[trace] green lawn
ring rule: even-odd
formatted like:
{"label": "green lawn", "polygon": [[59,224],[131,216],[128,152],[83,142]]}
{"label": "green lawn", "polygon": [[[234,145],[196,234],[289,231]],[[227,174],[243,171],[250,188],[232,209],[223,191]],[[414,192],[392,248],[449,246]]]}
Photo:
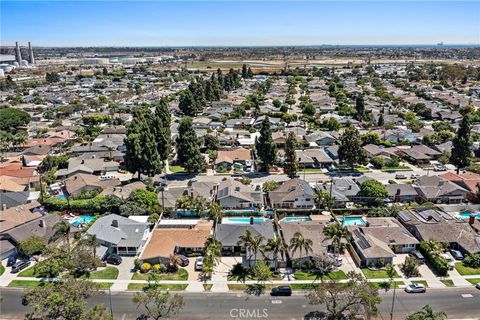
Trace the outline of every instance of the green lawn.
{"label": "green lawn", "polygon": [[110,266],[102,270],[92,272],[88,275],[85,275],[80,278],[99,279],[117,279],[119,272],[117,268]]}
{"label": "green lawn", "polygon": [[[319,275],[314,273],[302,272],[299,271],[294,274],[296,280],[313,280],[320,279]],[[326,279],[337,280],[347,279],[347,277],[345,273],[341,270],[337,270],[329,273],[325,276]]]}
{"label": "green lawn", "polygon": [[169,168],[172,173],[184,173],[186,172],[184,168],[180,166],[170,166],[170,168]]}
{"label": "green lawn", "polygon": [[297,283],[293,283],[289,286],[291,286],[292,290],[313,290],[316,286],[316,284],[310,283],[303,283],[299,284]]}
{"label": "green lawn", "polygon": [[204,290],[207,291],[211,291],[211,289],[213,285],[214,284],[203,284]]}
{"label": "green lawn", "polygon": [[10,287],[37,287],[44,286],[46,282],[42,281],[28,280],[13,280],[7,285]]}
{"label": "green lawn", "polygon": [[109,282],[107,283],[105,283],[101,282],[103,283],[95,283],[98,285],[99,289],[108,289],[114,284]]}
{"label": "green lawn", "polygon": [[455,263],[455,267],[458,272],[462,275],[480,275],[480,268],[474,269],[476,268],[471,268],[464,265],[463,264],[462,262],[457,262],[459,263]]}
{"label": "green lawn", "polygon": [[5,272],[5,268],[1,263],[0,266],[0,276]]}
{"label": "green lawn", "polygon": [[318,174],[322,173],[322,169],[316,168],[307,168],[299,170],[298,174],[304,174],[302,173],[311,174]]}
{"label": "green lawn", "polygon": [[428,287],[428,285],[427,281],[423,280],[419,280],[417,281],[412,281],[412,283],[424,285],[426,287]]}
{"label": "green lawn", "polygon": [[390,288],[392,283],[395,288],[399,288],[400,285],[404,285],[404,282],[402,281],[395,281],[391,283],[389,282],[370,282],[369,284],[374,288],[379,289],[383,289]]}
{"label": "green lawn", "polygon": [[[177,291],[181,291],[185,290],[188,285],[186,284],[159,284],[158,287],[162,290]],[[137,290],[142,290],[147,286],[146,284],[136,283],[130,283],[128,286],[128,290],[134,290],[139,291]]]}
{"label": "green lawn", "polygon": [[477,285],[475,284],[480,283],[480,278],[470,278],[472,279],[467,279],[467,281],[474,285]]}
{"label": "green lawn", "polygon": [[382,172],[399,171],[413,171],[410,167],[401,165],[402,166],[388,168],[386,167],[381,169]]}
{"label": "green lawn", "polygon": [[40,277],[35,273],[34,268],[34,266],[31,267],[26,269],[22,271],[17,275],[20,277]]}
{"label": "green lawn", "polygon": [[444,280],[440,280],[442,283],[448,287],[454,287],[454,284],[452,280],[450,279],[446,279]]}
{"label": "green lawn", "polygon": [[[188,271],[184,269],[177,269],[179,270],[175,273],[163,273],[159,274],[159,280],[188,280]],[[133,274],[132,279],[133,280],[148,280],[148,273],[141,273],[137,272]]]}
{"label": "green lawn", "polygon": [[[364,275],[367,279],[379,279],[383,278],[388,279],[389,277],[386,271],[387,270],[371,270],[367,268],[362,268],[361,270]],[[395,278],[399,277],[399,276],[395,270],[395,274],[394,276]]]}

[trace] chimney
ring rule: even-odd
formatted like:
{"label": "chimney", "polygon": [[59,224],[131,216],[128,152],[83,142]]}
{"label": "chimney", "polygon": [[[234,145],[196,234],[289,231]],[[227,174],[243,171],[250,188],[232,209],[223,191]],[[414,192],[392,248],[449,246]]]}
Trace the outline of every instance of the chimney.
{"label": "chimney", "polygon": [[112,224],[111,225],[116,228],[118,228],[118,221],[119,220],[116,219],[112,220]]}
{"label": "chimney", "polygon": [[473,214],[470,214],[469,219],[469,223],[468,221],[469,225],[470,225],[472,226],[475,222],[475,214],[471,213]]}
{"label": "chimney", "polygon": [[401,191],[402,190],[398,189],[397,188],[396,195],[400,195]]}
{"label": "chimney", "polygon": [[18,64],[20,65],[22,61],[21,53],[19,44],[20,43],[16,42],[15,51],[15,58]]}
{"label": "chimney", "polygon": [[39,225],[41,228],[45,228],[45,223],[44,219],[40,219],[39,224]]}
{"label": "chimney", "polygon": [[253,225],[254,221],[254,217],[252,215],[250,218],[249,224],[250,222],[250,225]]}
{"label": "chimney", "polygon": [[35,64],[35,61],[33,51],[31,44],[31,42],[28,42],[29,58],[29,62],[31,65]]}
{"label": "chimney", "polygon": [[4,203],[3,205],[2,203],[1,210],[3,211],[7,209],[7,205]]}

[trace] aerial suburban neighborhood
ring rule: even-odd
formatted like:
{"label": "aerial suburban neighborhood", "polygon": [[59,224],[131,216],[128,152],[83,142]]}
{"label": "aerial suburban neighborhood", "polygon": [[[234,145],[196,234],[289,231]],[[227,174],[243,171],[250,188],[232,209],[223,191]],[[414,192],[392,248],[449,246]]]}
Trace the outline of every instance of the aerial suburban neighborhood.
{"label": "aerial suburban neighborhood", "polygon": [[[177,318],[188,319],[283,319],[281,312],[271,307],[299,299],[288,319],[418,319],[477,318],[480,283],[480,54],[479,46],[410,46],[214,47],[37,47],[35,43],[2,43],[0,56],[0,286],[7,294],[0,310],[14,304],[33,319],[137,319]],[[462,310],[428,297],[432,294],[463,293],[462,289],[478,302]],[[222,296],[226,299],[251,299],[260,306],[217,314],[208,308],[221,310]],[[213,306],[202,305],[198,297],[205,297]]]}

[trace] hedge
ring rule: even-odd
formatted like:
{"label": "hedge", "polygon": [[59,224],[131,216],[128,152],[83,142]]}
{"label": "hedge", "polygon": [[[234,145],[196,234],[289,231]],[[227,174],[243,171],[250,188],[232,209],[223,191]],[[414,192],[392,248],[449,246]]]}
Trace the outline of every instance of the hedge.
{"label": "hedge", "polygon": [[[70,206],[72,211],[91,214],[98,213],[102,214],[109,211],[118,211],[116,210],[111,210],[121,205],[122,200],[116,197],[112,196],[100,196],[100,195],[90,199],[86,199],[70,200]],[[40,202],[48,209],[54,211],[65,211],[70,209],[68,203],[66,199],[57,198],[53,197],[43,197]]]}
{"label": "hedge", "polygon": [[448,271],[449,269],[447,260],[440,256],[435,252],[425,250],[421,248],[421,251],[430,265],[431,265],[440,276],[446,276],[448,275]]}

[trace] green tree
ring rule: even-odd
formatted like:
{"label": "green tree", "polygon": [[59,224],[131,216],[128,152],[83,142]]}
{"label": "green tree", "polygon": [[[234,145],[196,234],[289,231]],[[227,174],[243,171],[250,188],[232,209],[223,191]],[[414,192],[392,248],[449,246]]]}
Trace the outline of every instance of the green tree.
{"label": "green tree", "polygon": [[346,227],[342,226],[338,221],[334,223],[329,224],[324,228],[323,232],[325,236],[326,240],[331,240],[332,242],[334,253],[338,252],[342,249],[343,245],[342,244],[342,240],[348,240],[349,238],[349,233]]}
{"label": "green tree", "polygon": [[223,216],[223,212],[219,204],[215,202],[211,202],[209,206],[208,213],[209,217],[215,220],[216,223],[218,224],[221,220]]}
{"label": "green tree", "polygon": [[189,89],[186,89],[180,92],[179,103],[179,108],[182,113],[186,116],[196,116],[197,114],[197,107],[194,95],[193,94]]}
{"label": "green tree", "polygon": [[31,120],[30,115],[26,112],[15,108],[11,108],[7,107],[8,108],[0,108],[0,130],[6,131],[11,133],[15,133],[19,127],[26,126]]}
{"label": "green tree", "polygon": [[170,114],[168,110],[168,102],[166,98],[162,98],[159,102],[155,107],[155,110],[152,123],[152,132],[155,139],[160,160],[162,161],[162,166],[164,168],[166,160],[170,157],[171,153],[171,130],[170,128],[171,118]]}
{"label": "green tree", "polygon": [[363,94],[358,94],[355,101],[356,117],[356,119],[360,121],[361,121],[365,119],[365,106]]}
{"label": "green tree", "polygon": [[244,79],[248,78],[248,71],[247,66],[248,65],[244,64],[242,66],[242,78]]}
{"label": "green tree", "polygon": [[407,256],[404,262],[401,266],[401,271],[408,277],[415,277],[420,275],[418,267],[418,263],[416,258],[411,256]]}
{"label": "green tree", "polygon": [[463,116],[459,128],[455,136],[452,141],[452,146],[450,162],[455,166],[458,175],[461,167],[462,168],[469,166],[471,161],[472,156],[471,145],[471,133],[472,127],[469,112]]}
{"label": "green tree", "polygon": [[253,236],[250,230],[249,229],[245,229],[244,234],[240,236],[239,237],[239,241],[238,239],[237,245],[243,247],[244,251],[247,252],[251,247],[253,240]]}
{"label": "green tree", "polygon": [[383,127],[385,123],[384,121],[384,117],[383,113],[380,113],[379,118],[378,116],[377,126],[379,127]]}
{"label": "green tree", "polygon": [[71,226],[72,225],[68,222],[63,220],[54,225],[53,230],[54,234],[50,237],[49,242],[54,242],[60,239],[64,240],[68,248],[70,246]]}
{"label": "green tree", "polygon": [[283,240],[281,237],[277,237],[273,239],[269,239],[263,249],[263,252],[270,252],[272,255],[275,264],[274,266],[275,270],[277,269],[278,265],[278,260],[279,254],[282,259],[285,254],[286,254],[288,250],[284,243],[283,244]]}
{"label": "green tree", "polygon": [[421,310],[408,315],[405,320],[446,320],[448,315],[444,312],[434,312],[430,305],[424,305]]}
{"label": "green tree", "polygon": [[204,145],[207,150],[218,150],[220,143],[218,138],[212,135],[208,134],[207,134],[203,137],[204,139]]}
{"label": "green tree", "polygon": [[345,130],[340,138],[340,145],[338,151],[339,158],[341,162],[345,163],[353,170],[357,164],[361,164],[365,163],[366,159],[366,151],[362,147],[362,140],[359,133],[357,129],[350,124],[348,124]]}
{"label": "green tree", "polygon": [[255,264],[252,271],[255,279],[262,284],[266,281],[270,280],[272,277],[272,273],[269,265],[265,263],[266,262],[262,260],[258,260]]}
{"label": "green tree", "polygon": [[318,209],[330,209],[332,204],[332,200],[333,200],[329,192],[325,190],[319,190],[321,191],[317,191],[314,196],[314,200],[316,204]]}
{"label": "green tree", "polygon": [[177,145],[177,160],[187,171],[192,172],[198,172],[204,170],[206,165],[204,157],[200,151],[201,139],[197,137],[196,133],[193,127],[192,119],[189,117],[183,117],[180,123],[178,130],[178,136],[176,141]]}
{"label": "green tree", "polygon": [[260,131],[260,138],[256,141],[255,146],[256,152],[260,160],[261,166],[263,170],[268,172],[273,165],[275,161],[276,157],[276,147],[273,141],[269,118],[270,117],[266,116],[262,123]]}
{"label": "green tree", "polygon": [[265,181],[262,186],[262,190],[265,192],[273,191],[277,189],[279,186],[278,182],[274,181]]}
{"label": "green tree", "polygon": [[46,242],[44,238],[37,236],[31,236],[27,238],[19,241],[19,252],[24,255],[29,256],[42,253],[46,246]]}
{"label": "green tree", "polygon": [[313,305],[324,305],[327,311],[326,319],[352,319],[360,317],[368,319],[370,315],[376,315],[378,311],[377,307],[381,301],[377,289],[373,288],[368,281],[359,274],[352,272],[348,272],[348,282],[340,282],[336,280],[320,283],[308,294],[309,303]]}
{"label": "green tree", "polygon": [[285,150],[284,171],[290,179],[294,178],[298,171],[298,160],[296,156],[297,141],[296,136],[294,132],[290,131],[287,136],[285,146]]}
{"label": "green tree", "polygon": [[168,292],[162,292],[161,287],[150,287],[143,292],[136,292],[131,301],[137,305],[137,310],[144,310],[143,315],[148,319],[172,318],[177,316],[182,309],[185,303],[183,297],[177,294],[172,295]]}
{"label": "green tree", "polygon": [[295,232],[293,236],[290,240],[290,244],[289,246],[291,253],[292,258],[295,254],[298,249],[299,253],[299,259],[303,258],[302,254],[304,251],[305,255],[308,255],[311,251],[312,253],[312,248],[313,242],[312,240],[304,237],[302,233],[298,232]]}
{"label": "green tree", "polygon": [[360,192],[359,194],[363,197],[367,198],[367,202],[377,202],[382,200],[388,196],[388,192],[385,186],[377,180],[370,179],[363,182],[360,187]]}

